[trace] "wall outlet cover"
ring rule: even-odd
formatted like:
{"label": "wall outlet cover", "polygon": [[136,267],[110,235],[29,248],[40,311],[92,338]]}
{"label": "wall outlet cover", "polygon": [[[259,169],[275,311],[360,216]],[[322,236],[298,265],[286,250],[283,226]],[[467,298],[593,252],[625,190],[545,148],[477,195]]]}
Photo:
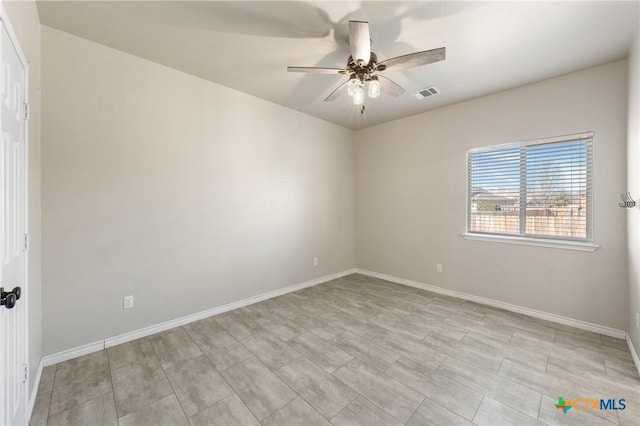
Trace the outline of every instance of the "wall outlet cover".
{"label": "wall outlet cover", "polygon": [[127,309],[135,307],[134,306],[134,296],[132,295],[130,296],[125,296],[123,300],[123,309]]}

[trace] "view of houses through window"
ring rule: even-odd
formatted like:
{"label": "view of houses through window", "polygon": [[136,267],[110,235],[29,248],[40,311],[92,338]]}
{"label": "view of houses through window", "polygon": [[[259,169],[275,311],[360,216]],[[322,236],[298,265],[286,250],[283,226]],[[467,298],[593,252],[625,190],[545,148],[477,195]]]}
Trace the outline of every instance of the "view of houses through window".
{"label": "view of houses through window", "polygon": [[472,150],[468,152],[468,232],[479,233],[580,240],[591,240],[591,194],[592,134],[586,134],[524,144],[501,146]]}

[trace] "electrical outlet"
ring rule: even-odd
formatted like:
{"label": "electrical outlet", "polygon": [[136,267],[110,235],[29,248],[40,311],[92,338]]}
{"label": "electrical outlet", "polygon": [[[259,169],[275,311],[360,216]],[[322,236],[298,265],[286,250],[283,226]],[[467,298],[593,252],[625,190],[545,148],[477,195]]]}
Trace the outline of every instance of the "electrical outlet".
{"label": "electrical outlet", "polygon": [[317,258],[313,258],[313,266],[317,266],[318,264],[318,258],[316,257]]}
{"label": "electrical outlet", "polygon": [[135,307],[134,306],[134,296],[132,295],[128,296],[125,296],[123,300],[123,309],[127,309]]}
{"label": "electrical outlet", "polygon": [[443,268],[442,264],[437,264],[436,267],[436,272],[440,273],[443,272]]}

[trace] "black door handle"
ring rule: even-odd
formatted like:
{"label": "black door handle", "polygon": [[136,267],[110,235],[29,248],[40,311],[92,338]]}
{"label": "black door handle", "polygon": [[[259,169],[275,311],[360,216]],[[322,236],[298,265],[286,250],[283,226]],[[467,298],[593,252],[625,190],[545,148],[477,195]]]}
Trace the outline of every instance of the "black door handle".
{"label": "black door handle", "polygon": [[15,305],[16,301],[20,299],[21,295],[21,287],[14,287],[11,292],[5,292],[3,287],[0,287],[0,306],[4,305],[8,309],[12,309]]}

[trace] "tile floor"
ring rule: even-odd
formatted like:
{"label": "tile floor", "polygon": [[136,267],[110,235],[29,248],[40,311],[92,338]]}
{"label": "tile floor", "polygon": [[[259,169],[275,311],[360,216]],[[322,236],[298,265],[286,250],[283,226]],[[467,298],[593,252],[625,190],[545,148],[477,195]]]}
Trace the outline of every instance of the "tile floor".
{"label": "tile floor", "polygon": [[[31,425],[308,425],[547,424],[640,424],[640,381],[625,341],[355,274],[336,280],[45,368],[31,421]],[[553,407],[560,395],[566,400],[578,398],[626,398],[625,411],[571,410],[566,414]]]}

